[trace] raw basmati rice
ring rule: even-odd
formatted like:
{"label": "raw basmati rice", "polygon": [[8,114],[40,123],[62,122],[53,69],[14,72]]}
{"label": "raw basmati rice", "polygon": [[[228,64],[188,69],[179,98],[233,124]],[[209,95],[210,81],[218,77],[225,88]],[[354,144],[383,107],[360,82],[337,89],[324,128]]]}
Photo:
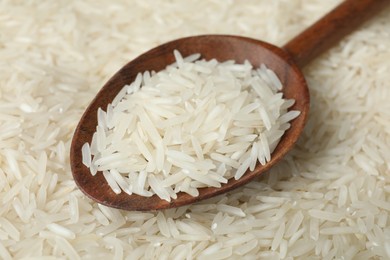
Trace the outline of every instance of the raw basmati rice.
{"label": "raw basmati rice", "polygon": [[[104,82],[128,60],[163,42],[189,35],[211,33],[244,35],[281,45],[342,0],[303,0],[187,1],[100,0],[96,1],[23,1],[1,0],[0,8],[0,259],[123,259],[175,259],[202,259],[201,254],[216,244],[228,259],[283,259],[390,259],[389,203],[390,199],[390,127],[390,99],[389,74],[390,24],[389,9],[308,66],[305,72],[311,91],[312,105],[308,123],[299,142],[283,161],[262,177],[231,193],[188,206],[156,212],[128,212],[108,208],[90,200],[77,188],[71,176],[68,156],[72,133],[83,111]],[[50,224],[56,224],[72,232],[69,238],[51,231]],[[278,247],[272,251],[275,234],[284,222],[285,231]],[[236,100],[237,107],[243,98],[234,93],[219,97],[221,102]],[[148,106],[155,112],[168,99],[156,99]],[[229,166],[229,160],[217,157],[227,162],[214,170],[220,176]],[[192,126],[196,130],[207,115],[202,113]],[[236,136],[249,135],[245,131],[236,129],[231,132]],[[220,212],[224,205],[242,210]],[[279,132],[266,140],[271,143],[281,136]],[[159,115],[170,117],[170,111],[161,110]],[[175,132],[169,132],[170,138],[180,139]],[[198,137],[191,141],[203,147]],[[166,226],[161,225],[161,215],[166,219]],[[197,71],[208,73],[201,65]],[[107,117],[112,118],[112,111],[107,110]],[[212,251],[210,256],[217,256],[219,251]],[[198,105],[207,106],[209,99]],[[96,144],[91,145],[91,151],[96,151]],[[252,142],[249,138],[240,143]],[[242,211],[245,216],[234,214]],[[320,212],[324,217],[316,218]]]}
{"label": "raw basmati rice", "polygon": [[[288,122],[299,116],[300,111],[286,111],[294,104],[294,100],[284,100],[280,92],[282,85],[276,75],[263,64],[255,70],[250,63],[237,64],[233,61],[220,62],[199,60],[200,54],[194,54],[184,58],[176,49],[174,55],[176,62],[165,69],[156,73],[145,72],[138,74],[134,82],[124,87],[109,105],[106,112],[99,108],[97,113],[98,123],[97,129],[90,144],[85,143],[82,148],[83,164],[91,170],[91,174],[95,175],[96,171],[102,171],[107,183],[117,195],[123,190],[130,194],[135,190],[146,190],[148,195],[155,194],[168,202],[177,197],[176,193],[183,192],[196,196],[195,188],[208,187],[219,187],[233,176],[237,179],[241,178],[247,170],[253,171],[258,161],[263,165],[271,160],[271,154],[277,145],[285,130],[289,128]],[[139,175],[133,173],[141,170],[130,165],[131,160],[145,162],[142,170],[147,176],[145,181],[138,182]],[[225,169],[220,176],[213,171],[223,165]],[[150,103],[156,104],[150,111]],[[125,88],[128,94],[122,94]],[[95,143],[98,149],[92,149]],[[237,135],[240,131],[246,134]],[[267,140],[272,138],[272,144]]]}

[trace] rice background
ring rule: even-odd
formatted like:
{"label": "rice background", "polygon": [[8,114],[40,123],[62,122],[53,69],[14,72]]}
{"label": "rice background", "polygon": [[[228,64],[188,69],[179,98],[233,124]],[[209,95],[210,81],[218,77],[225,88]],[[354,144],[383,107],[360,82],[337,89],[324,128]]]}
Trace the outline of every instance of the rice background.
{"label": "rice background", "polygon": [[390,9],[386,11],[304,69],[311,90],[312,106],[309,122],[296,148],[276,167],[256,181],[231,193],[190,206],[158,212],[145,213],[120,211],[99,205],[85,197],[76,187],[71,175],[68,154],[73,131],[83,111],[99,89],[114,72],[131,59],[161,43],[184,36],[211,33],[235,34],[261,39],[280,46],[336,5],[340,0],[212,1],[208,0],[170,1],[129,1],[87,0],[29,1],[1,0],[0,8],[0,259],[11,259],[230,259],[390,259],[390,101]]}

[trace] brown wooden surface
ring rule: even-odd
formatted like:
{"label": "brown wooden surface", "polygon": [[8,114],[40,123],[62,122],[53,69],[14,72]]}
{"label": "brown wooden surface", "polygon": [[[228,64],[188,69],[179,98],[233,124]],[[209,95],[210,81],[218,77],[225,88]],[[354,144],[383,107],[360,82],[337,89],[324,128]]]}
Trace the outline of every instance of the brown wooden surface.
{"label": "brown wooden surface", "polygon": [[[185,205],[229,191],[248,182],[277,163],[292,147],[301,133],[307,118],[309,105],[309,92],[304,78],[299,69],[285,52],[279,48],[263,42],[243,37],[216,35],[209,35],[185,38],[165,44],[142,55],[125,66],[109,80],[97,95],[85,112],[74,134],[71,149],[71,165],[74,178],[81,190],[91,198],[104,205],[130,210],[143,210],[160,209]],[[276,72],[285,87],[283,91],[285,98],[294,98],[297,102],[292,109],[300,110],[302,114],[292,122],[292,127],[283,137],[273,154],[272,159],[266,166],[258,166],[253,172],[249,172],[237,181],[232,179],[220,188],[204,188],[199,190],[200,195],[195,197],[182,193],[178,194],[178,198],[170,203],[160,200],[156,195],[150,198],[134,195],[130,196],[123,192],[117,196],[109,187],[101,173],[93,177],[82,163],[81,147],[86,142],[90,142],[97,125],[97,111],[99,107],[106,108],[123,86],[132,82],[138,73],[147,70],[153,70],[157,71],[164,69],[166,65],[174,62],[173,50],[178,50],[185,56],[195,53],[201,53],[203,58],[208,59],[215,58],[220,61],[235,60],[241,64],[246,58],[256,67],[263,63]]]}
{"label": "brown wooden surface", "polygon": [[[349,19],[354,19],[354,27],[357,23],[354,18],[355,15],[369,17],[362,12],[367,6],[376,4],[382,6],[390,0],[349,0],[339,10],[332,13],[329,19],[323,19],[312,28],[295,38],[282,49],[261,41],[243,37],[223,35],[209,35],[189,37],[167,43],[149,51],[127,64],[106,83],[86,110],[81,119],[75,131],[71,146],[70,156],[71,168],[75,181],[82,191],[94,200],[107,206],[128,210],[154,210],[182,206],[224,193],[247,183],[276,164],[293,146],[299,137],[307,119],[309,107],[309,92],[304,78],[297,64],[304,65],[329,47],[337,40],[350,31],[346,29]],[[149,198],[136,195],[128,195],[123,192],[117,196],[109,187],[101,173],[93,177],[88,170],[82,163],[81,147],[86,142],[90,143],[97,124],[97,111],[99,107],[106,108],[123,86],[132,82],[138,73],[147,70],[161,70],[174,61],[173,52],[176,48],[185,56],[195,53],[201,53],[203,58],[208,59],[214,58],[220,61],[233,59],[240,63],[247,59],[256,67],[263,63],[276,72],[284,87],[283,89],[284,97],[290,99],[296,99],[296,104],[290,109],[301,110],[301,115],[293,121],[290,129],[286,132],[272,155],[272,160],[264,166],[258,165],[253,172],[248,172],[239,180],[230,179],[228,183],[219,188],[207,188],[199,189],[199,196],[195,197],[182,193],[178,193],[178,198],[169,203],[161,200],[155,195]],[[331,39],[330,44],[323,43],[332,33],[338,36]],[[316,31],[321,31],[321,39],[317,40]],[[350,14],[349,8],[354,11],[354,16]],[[379,9],[371,8],[371,16],[374,11]],[[337,24],[339,20],[342,24]]]}

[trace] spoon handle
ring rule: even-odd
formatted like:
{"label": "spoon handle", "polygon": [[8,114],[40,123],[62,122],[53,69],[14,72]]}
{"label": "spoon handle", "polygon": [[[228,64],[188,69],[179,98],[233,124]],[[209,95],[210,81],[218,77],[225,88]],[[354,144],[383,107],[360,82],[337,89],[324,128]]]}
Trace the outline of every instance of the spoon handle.
{"label": "spoon handle", "polygon": [[319,55],[327,50],[343,38],[354,30],[360,25],[383,9],[388,4],[390,4],[390,0],[346,0],[310,27],[288,42],[283,48],[285,50],[292,56],[295,61],[301,68],[303,67]]}

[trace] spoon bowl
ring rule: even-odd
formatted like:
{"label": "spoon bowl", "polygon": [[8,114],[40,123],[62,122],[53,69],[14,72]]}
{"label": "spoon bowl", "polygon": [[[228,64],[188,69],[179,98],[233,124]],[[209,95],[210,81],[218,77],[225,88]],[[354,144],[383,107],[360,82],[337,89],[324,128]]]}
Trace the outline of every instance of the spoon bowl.
{"label": "spoon bowl", "polygon": [[[172,41],[146,52],[123,67],[106,83],[86,110],[75,131],[71,149],[71,163],[74,179],[82,191],[97,202],[112,207],[130,210],[140,210],[161,209],[182,206],[221,194],[247,183],[276,164],[292,147],[300,135],[307,119],[309,107],[309,91],[303,75],[289,54],[280,48],[264,42],[244,37],[224,35],[201,35]],[[178,194],[178,198],[169,202],[162,200],[156,195],[149,197],[145,197],[133,194],[129,195],[123,192],[119,194],[114,193],[105,180],[102,174],[92,176],[88,168],[82,164],[82,155],[81,151],[82,145],[86,142],[90,143],[97,124],[97,111],[99,107],[106,108],[124,86],[134,81],[137,74],[146,70],[160,71],[175,61],[173,53],[177,49],[184,57],[199,52],[205,60],[216,59],[220,62],[228,60],[234,60],[238,63],[242,63],[247,59],[254,67],[258,67],[263,63],[277,74],[283,85],[283,96],[287,99],[295,99],[296,103],[290,109],[302,111],[300,115],[291,122],[291,128],[285,132],[280,142],[272,154],[271,160],[264,166],[258,164],[254,171],[248,171],[244,176],[237,180],[233,178],[219,188],[199,188],[199,196],[194,197],[182,192]]]}
{"label": "spoon bowl", "polygon": [[[102,88],[84,113],[75,131],[71,146],[70,157],[71,169],[76,183],[84,193],[92,199],[107,206],[127,210],[139,210],[144,211],[165,209],[189,204],[224,193],[247,183],[272,167],[291,149],[298,139],[307,120],[309,108],[309,91],[304,77],[300,69],[316,57],[328,49],[390,3],[390,0],[346,0],[310,27],[287,43],[282,49],[265,42],[240,36],[220,35],[207,35],[184,38],[166,43],[143,54],[126,65],[115,74]],[[271,160],[264,166],[258,164],[254,171],[248,171],[238,181],[233,178],[219,188],[199,188],[199,196],[193,197],[184,193],[179,193],[177,198],[169,202],[162,200],[156,195],[149,197],[144,197],[137,195],[129,195],[125,193],[115,194],[108,185],[102,174],[92,176],[88,168],[82,164],[82,145],[86,142],[90,143],[97,126],[97,111],[99,107],[104,109],[124,86],[133,82],[139,72],[150,71],[159,71],[175,61],[173,53],[177,49],[184,57],[198,52],[205,60],[216,59],[220,62],[231,60],[241,63],[247,60],[256,68],[263,63],[277,74],[283,86],[282,91],[285,99],[295,99],[295,105],[289,109],[301,111],[300,116],[290,122],[291,126],[282,137],[278,145],[272,154]]]}

